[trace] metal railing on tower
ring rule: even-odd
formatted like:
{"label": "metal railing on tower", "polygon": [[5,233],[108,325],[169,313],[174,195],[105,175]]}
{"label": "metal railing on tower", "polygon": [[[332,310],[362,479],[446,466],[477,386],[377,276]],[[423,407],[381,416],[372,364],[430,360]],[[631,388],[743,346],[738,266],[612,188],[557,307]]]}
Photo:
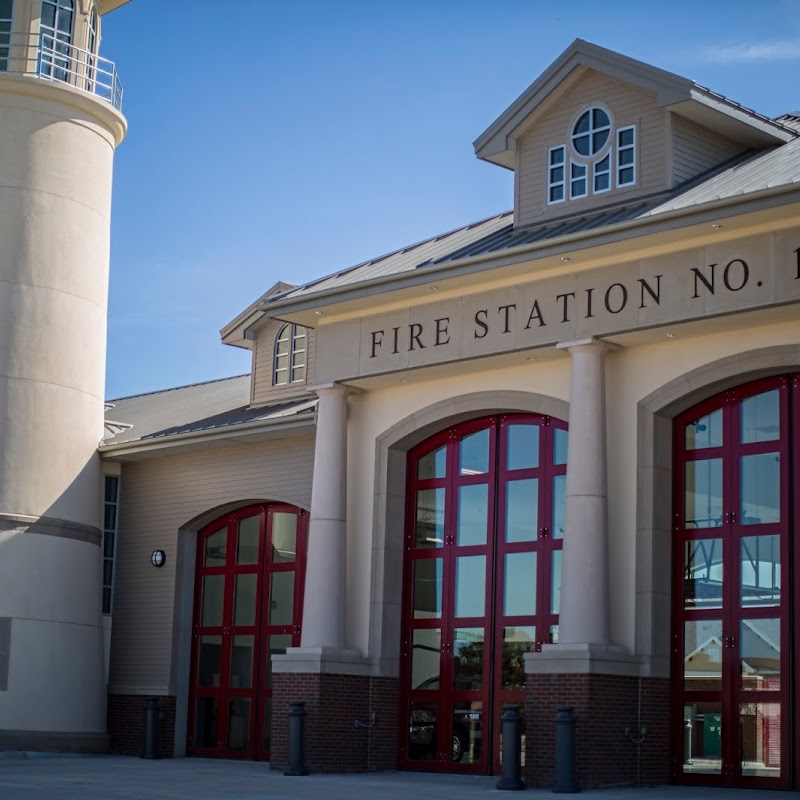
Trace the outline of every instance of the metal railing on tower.
{"label": "metal railing on tower", "polygon": [[63,83],[87,92],[107,102],[117,110],[121,110],[123,94],[123,89],[114,63],[96,54],[59,39],[49,33],[33,34],[4,32],[0,29],[0,73],[20,74]]}

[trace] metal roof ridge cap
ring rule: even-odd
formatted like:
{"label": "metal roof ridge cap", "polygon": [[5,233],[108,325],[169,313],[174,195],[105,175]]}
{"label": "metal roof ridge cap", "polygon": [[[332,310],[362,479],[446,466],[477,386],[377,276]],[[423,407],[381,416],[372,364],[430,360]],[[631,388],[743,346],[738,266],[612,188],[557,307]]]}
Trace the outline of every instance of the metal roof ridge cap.
{"label": "metal roof ridge cap", "polygon": [[288,307],[304,304],[315,298],[327,299],[334,294],[343,294],[356,288],[369,288],[400,280],[405,276],[425,274],[438,279],[445,273],[456,270],[461,267],[495,259],[502,256],[511,255],[567,244],[610,232],[640,227],[657,222],[668,221],[684,216],[690,216],[695,212],[710,211],[773,195],[800,191],[800,183],[790,183],[745,194],[739,194],[713,201],[663,212],[655,216],[647,216],[610,224],[605,226],[530,243],[500,251],[471,256],[451,262],[436,264],[374,279],[347,285],[313,295],[293,299],[292,303],[285,303],[280,307],[284,310]]}
{"label": "metal roof ridge cap", "polygon": [[136,448],[146,449],[150,448],[158,450],[157,445],[174,442],[181,443],[191,439],[214,438],[228,438],[224,435],[235,431],[237,435],[243,432],[247,436],[258,432],[259,428],[278,428],[282,426],[293,427],[287,423],[309,422],[316,419],[317,411],[298,414],[293,416],[283,416],[270,419],[262,419],[244,423],[235,423],[213,428],[208,428],[170,435],[130,440],[98,445],[99,454],[130,450]]}

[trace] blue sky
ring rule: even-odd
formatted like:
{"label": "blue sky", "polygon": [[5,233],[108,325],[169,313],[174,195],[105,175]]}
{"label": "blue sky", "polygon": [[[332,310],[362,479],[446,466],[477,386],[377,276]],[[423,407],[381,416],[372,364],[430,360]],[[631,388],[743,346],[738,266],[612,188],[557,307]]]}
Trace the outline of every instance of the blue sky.
{"label": "blue sky", "polygon": [[577,36],[683,75],[770,116],[800,108],[800,0],[641,0],[637,2],[572,0],[135,0],[104,18],[102,55],[117,62],[125,90],[124,109],[131,129],[115,157],[107,392],[113,398],[250,371],[249,352],[221,345],[218,330],[279,279],[299,283],[511,207],[512,174],[475,158],[471,143]]}

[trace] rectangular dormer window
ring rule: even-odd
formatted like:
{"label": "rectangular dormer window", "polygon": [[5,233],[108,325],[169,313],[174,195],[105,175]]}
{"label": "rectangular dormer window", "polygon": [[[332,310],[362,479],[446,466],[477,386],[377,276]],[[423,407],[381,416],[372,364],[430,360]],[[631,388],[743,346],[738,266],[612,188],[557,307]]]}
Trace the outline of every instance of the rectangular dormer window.
{"label": "rectangular dormer window", "polygon": [[588,194],[587,175],[587,166],[570,161],[570,199],[575,199],[584,197]]}
{"label": "rectangular dormer window", "polygon": [[611,153],[609,152],[605,157],[596,162],[593,166],[593,190],[594,194],[602,193],[610,190],[611,186]]}
{"label": "rectangular dormer window", "polygon": [[617,158],[616,165],[617,170],[616,181],[617,188],[634,185],[636,181],[635,162],[635,126],[629,126],[629,127],[618,129],[616,135],[616,154]]}
{"label": "rectangular dormer window", "polygon": [[564,146],[550,148],[548,152],[548,190],[547,199],[548,205],[553,204],[560,203],[565,200],[565,158],[566,152]]}

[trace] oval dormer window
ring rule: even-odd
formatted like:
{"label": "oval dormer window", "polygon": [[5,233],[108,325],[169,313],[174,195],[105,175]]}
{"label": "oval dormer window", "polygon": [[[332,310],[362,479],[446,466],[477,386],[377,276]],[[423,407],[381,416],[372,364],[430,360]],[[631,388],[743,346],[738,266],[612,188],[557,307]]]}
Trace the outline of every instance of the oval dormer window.
{"label": "oval dormer window", "polygon": [[598,107],[592,107],[580,115],[573,128],[571,136],[572,144],[575,152],[584,157],[590,157],[600,152],[609,140],[611,128],[611,121],[606,111]]}

